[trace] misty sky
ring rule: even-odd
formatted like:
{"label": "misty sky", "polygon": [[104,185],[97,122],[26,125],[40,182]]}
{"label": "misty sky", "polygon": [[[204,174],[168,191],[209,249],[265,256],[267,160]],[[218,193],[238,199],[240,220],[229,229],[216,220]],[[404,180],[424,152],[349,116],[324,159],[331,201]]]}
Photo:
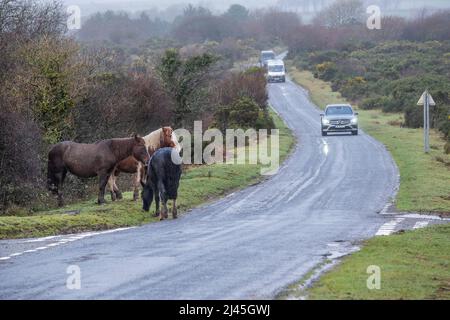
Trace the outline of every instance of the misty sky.
{"label": "misty sky", "polygon": [[276,4],[278,0],[247,0],[243,1],[237,0],[221,0],[217,1],[205,0],[128,0],[124,1],[116,0],[63,0],[64,3],[68,5],[78,5],[82,8],[86,8],[91,12],[93,8],[97,8],[100,10],[116,10],[137,11],[154,8],[162,9],[162,10],[172,6],[184,6],[189,3],[200,5],[207,7],[214,11],[222,11],[229,7],[232,3],[241,3],[248,7],[263,7],[272,6]]}
{"label": "misty sky", "polygon": [[[306,12],[317,11],[334,0],[236,0],[127,0],[123,1],[117,0],[61,0],[67,5],[77,5],[81,8],[83,16],[89,15],[97,11],[105,11],[107,10],[135,12],[157,8],[162,11],[168,8],[177,8],[181,10],[189,3],[196,5],[201,5],[208,8],[215,13],[224,12],[232,3],[240,3],[250,8],[259,8],[273,6],[278,6],[301,12]],[[364,0],[369,4],[378,4],[383,9],[391,14],[413,14],[412,11],[427,7],[433,9],[450,8],[450,0]]]}

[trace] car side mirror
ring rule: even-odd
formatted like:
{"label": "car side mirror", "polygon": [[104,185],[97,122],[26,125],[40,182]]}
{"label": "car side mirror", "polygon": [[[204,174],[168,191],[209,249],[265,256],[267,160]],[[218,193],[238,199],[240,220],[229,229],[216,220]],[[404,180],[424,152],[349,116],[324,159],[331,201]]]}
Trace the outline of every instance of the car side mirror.
{"label": "car side mirror", "polygon": [[357,112],[355,112],[354,115],[356,115],[356,116],[360,114]]}
{"label": "car side mirror", "polygon": [[322,117],[324,117],[324,114],[322,113],[319,115]]}

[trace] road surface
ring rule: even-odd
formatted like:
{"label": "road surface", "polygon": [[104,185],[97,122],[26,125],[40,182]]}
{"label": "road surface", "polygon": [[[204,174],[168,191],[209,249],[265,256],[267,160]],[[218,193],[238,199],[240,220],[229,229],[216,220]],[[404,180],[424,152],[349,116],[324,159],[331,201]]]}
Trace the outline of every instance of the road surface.
{"label": "road surface", "polygon": [[[299,279],[327,256],[347,250],[359,241],[373,236],[393,219],[379,214],[394,194],[399,174],[386,148],[364,133],[357,136],[346,135],[322,137],[320,133],[319,111],[309,100],[306,91],[288,80],[285,84],[269,84],[270,103],[285,120],[298,139],[296,148],[277,174],[264,182],[192,211],[178,219],[115,232],[29,240],[13,240],[0,242],[0,288],[0,299],[69,299],[259,299],[272,298],[286,286]],[[81,274],[81,290],[66,288],[67,268],[71,265],[79,266]],[[22,252],[11,256],[12,252],[22,248]]]}

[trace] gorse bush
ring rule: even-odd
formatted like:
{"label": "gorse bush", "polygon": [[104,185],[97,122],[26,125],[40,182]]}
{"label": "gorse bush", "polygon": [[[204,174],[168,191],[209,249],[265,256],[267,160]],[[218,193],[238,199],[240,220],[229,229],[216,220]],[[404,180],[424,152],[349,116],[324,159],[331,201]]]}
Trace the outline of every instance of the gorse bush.
{"label": "gorse bush", "polygon": [[336,76],[337,70],[336,65],[334,62],[326,61],[324,62],[316,65],[315,70],[315,76],[326,81],[330,81],[331,80]]}
{"label": "gorse bush", "polygon": [[373,109],[380,109],[391,108],[392,101],[390,98],[383,96],[374,96],[376,97],[371,97],[363,99],[359,105],[362,109],[368,110]]}
{"label": "gorse bush", "polygon": [[268,112],[268,108],[267,104],[268,98],[264,70],[258,67],[253,67],[243,72],[231,73],[220,82],[218,84],[216,90],[217,94],[215,99],[219,106],[214,114],[214,120],[213,125],[217,127],[223,131],[227,128],[237,128],[272,129],[275,127],[273,121]]}
{"label": "gorse bush", "polygon": [[231,105],[225,108],[226,112],[226,121],[228,125],[227,128],[254,128],[259,115],[260,108],[255,101],[248,97],[243,97],[236,101]]}
{"label": "gorse bush", "polygon": [[229,106],[225,106],[218,109],[215,114],[215,126],[221,126],[223,131],[228,128],[243,129],[273,129],[275,126],[273,120],[268,113],[267,109],[261,109],[253,99],[249,97],[242,97]]}

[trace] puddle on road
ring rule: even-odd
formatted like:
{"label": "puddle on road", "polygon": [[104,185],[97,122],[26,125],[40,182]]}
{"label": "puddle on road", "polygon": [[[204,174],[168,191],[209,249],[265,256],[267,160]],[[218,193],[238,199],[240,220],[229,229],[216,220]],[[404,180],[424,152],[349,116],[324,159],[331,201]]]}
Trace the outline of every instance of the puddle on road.
{"label": "puddle on road", "polygon": [[337,264],[339,263],[339,259],[345,256],[360,250],[360,247],[349,241],[341,240],[337,240],[327,244],[328,251],[321,255],[325,259],[317,265],[311,270],[306,273],[300,280],[290,285],[279,293],[276,298],[284,300],[305,300],[307,297],[307,290],[314,282],[318,280],[321,275],[331,269]]}
{"label": "puddle on road", "polygon": [[330,243],[327,245],[330,249],[329,253],[325,254],[325,256],[329,259],[337,259],[342,257],[360,250],[360,247],[352,244],[351,242],[345,241],[341,241],[341,240],[336,242]]}
{"label": "puddle on road", "polygon": [[329,151],[329,146],[326,140],[324,139],[322,139],[323,145],[322,150],[326,157],[328,155]]}

